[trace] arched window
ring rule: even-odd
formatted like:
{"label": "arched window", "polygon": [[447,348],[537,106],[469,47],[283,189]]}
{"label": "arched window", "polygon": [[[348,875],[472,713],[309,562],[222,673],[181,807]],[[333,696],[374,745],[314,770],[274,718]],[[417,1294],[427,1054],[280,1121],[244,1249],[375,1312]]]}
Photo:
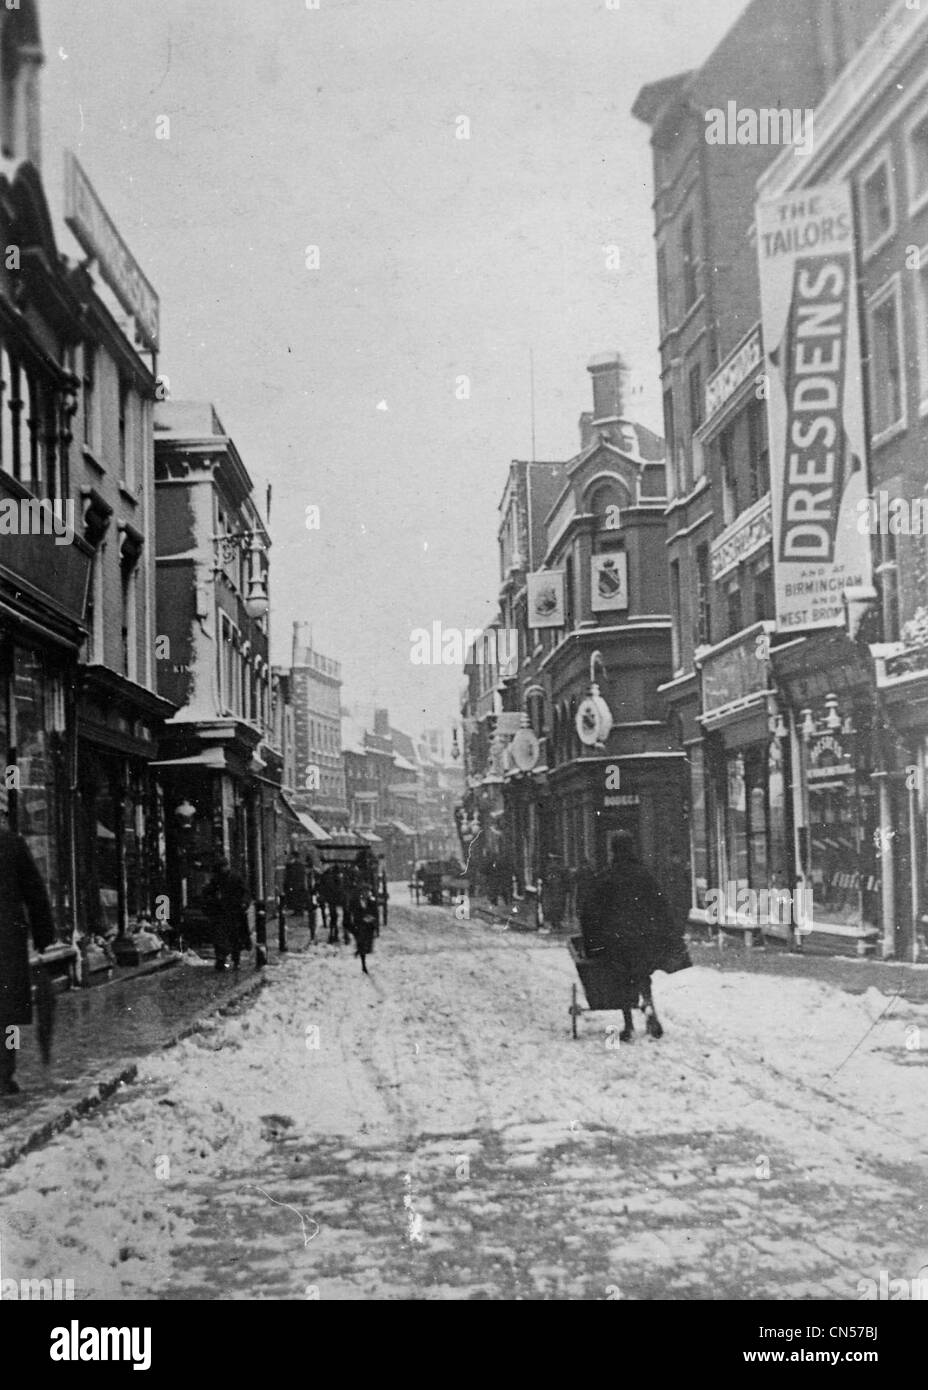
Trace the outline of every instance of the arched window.
{"label": "arched window", "polygon": [[600,478],[592,482],[584,500],[584,512],[595,515],[597,530],[606,531],[618,529],[621,523],[621,515],[625,508],[632,504],[632,499],[623,482],[617,478]]}

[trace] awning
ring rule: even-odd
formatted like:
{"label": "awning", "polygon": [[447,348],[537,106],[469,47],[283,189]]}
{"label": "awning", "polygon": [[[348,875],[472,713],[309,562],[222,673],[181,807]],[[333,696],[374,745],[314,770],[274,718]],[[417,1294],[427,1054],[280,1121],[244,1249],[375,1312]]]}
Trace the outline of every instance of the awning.
{"label": "awning", "polygon": [[393,820],[388,823],[400,833],[409,837],[415,837],[416,831],[400,820]]}
{"label": "awning", "polygon": [[221,748],[216,747],[205,749],[197,754],[178,759],[154,761],[149,765],[153,768],[192,767],[201,767],[212,770],[225,771],[231,771],[226,758],[225,751]]}
{"label": "awning", "polygon": [[382,838],[374,833],[363,830],[359,830],[357,833],[366,841],[372,844],[378,844],[383,843]]}
{"label": "awning", "polygon": [[306,813],[297,810],[296,815],[299,822],[305,831],[315,840],[319,842],[325,842],[330,841],[332,837],[310,816]]}
{"label": "awning", "polygon": [[299,814],[282,792],[279,792],[279,799],[283,806],[286,813],[292,821],[298,824],[300,823]]}

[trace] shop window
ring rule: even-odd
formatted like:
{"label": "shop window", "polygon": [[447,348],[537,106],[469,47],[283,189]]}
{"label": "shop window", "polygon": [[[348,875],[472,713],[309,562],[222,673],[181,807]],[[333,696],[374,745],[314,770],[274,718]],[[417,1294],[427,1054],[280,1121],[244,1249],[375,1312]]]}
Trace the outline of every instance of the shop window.
{"label": "shop window", "polygon": [[705,908],[707,890],[711,886],[710,877],[711,854],[707,808],[703,744],[691,745],[689,752],[690,784],[690,808],[689,823],[691,846],[692,902],[696,908]]}
{"label": "shop window", "polygon": [[895,225],[895,213],[892,169],[888,151],[883,151],[861,176],[860,183],[861,195],[860,199],[863,227],[863,248],[865,256],[874,254],[892,235]]}
{"label": "shop window", "polygon": [[898,276],[894,276],[890,283],[870,301],[871,374],[872,427],[873,443],[878,442],[904,422],[906,412],[903,367],[904,356],[901,339],[901,323]]}

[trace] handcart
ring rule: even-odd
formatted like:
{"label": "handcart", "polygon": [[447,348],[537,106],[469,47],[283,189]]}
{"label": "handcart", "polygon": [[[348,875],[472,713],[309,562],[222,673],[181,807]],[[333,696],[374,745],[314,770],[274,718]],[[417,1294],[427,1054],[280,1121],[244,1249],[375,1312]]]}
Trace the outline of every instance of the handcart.
{"label": "handcart", "polygon": [[617,1010],[622,1008],[623,1000],[621,982],[609,965],[603,948],[587,953],[582,934],[569,937],[568,948],[585,993],[587,1004],[586,1010],[578,1003],[576,983],[571,986],[571,1022],[573,1039],[578,1037],[578,1019],[583,1013]]}

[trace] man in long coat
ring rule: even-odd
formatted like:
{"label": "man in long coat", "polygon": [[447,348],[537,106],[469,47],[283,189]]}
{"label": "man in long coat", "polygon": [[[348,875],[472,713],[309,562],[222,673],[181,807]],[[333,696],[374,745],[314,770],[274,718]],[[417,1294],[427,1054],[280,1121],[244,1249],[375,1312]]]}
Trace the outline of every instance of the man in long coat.
{"label": "man in long coat", "polygon": [[670,904],[656,881],[638,858],[632,837],[626,830],[612,836],[610,867],[596,877],[595,907],[585,935],[603,947],[617,984],[625,1026],[619,1040],[629,1042],[633,1036],[632,1010],[640,1004],[646,1016],[646,1031],[658,1039],[664,1033],[652,1001],[651,974],[673,961],[683,950],[682,934],[675,922]]}
{"label": "man in long coat", "polygon": [[222,972],[226,967],[226,957],[231,955],[233,971],[239,971],[241,951],[248,945],[249,932],[246,913],[249,897],[244,881],[231,870],[228,859],[220,857],[213,875],[203,893],[204,908],[211,921],[215,951],[215,969]]}
{"label": "man in long coat", "polygon": [[36,949],[43,951],[54,941],[54,920],[46,888],[24,839],[4,829],[0,829],[0,1095],[18,1094],[19,1088],[14,1078],[18,1027],[32,1023],[32,1000],[28,943],[29,929]]}

